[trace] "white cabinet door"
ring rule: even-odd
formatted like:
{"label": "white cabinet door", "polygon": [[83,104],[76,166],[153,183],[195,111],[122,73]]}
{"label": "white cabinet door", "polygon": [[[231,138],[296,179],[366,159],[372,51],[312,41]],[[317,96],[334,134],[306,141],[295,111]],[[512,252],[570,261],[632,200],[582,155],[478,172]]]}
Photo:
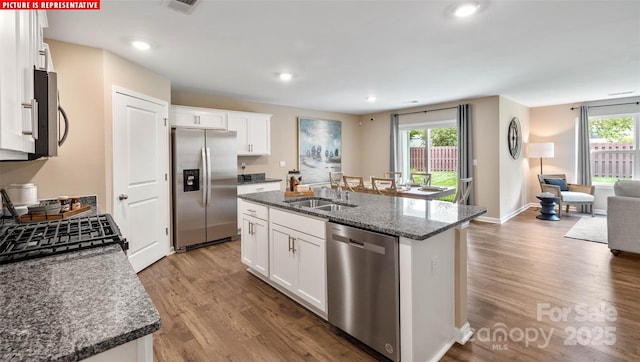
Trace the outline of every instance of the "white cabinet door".
{"label": "white cabinet door", "polygon": [[276,283],[295,293],[297,284],[298,265],[296,256],[292,251],[292,241],[291,230],[271,223],[270,252],[270,260],[271,272],[270,279]]}
{"label": "white cabinet door", "polygon": [[33,70],[36,60],[37,45],[36,30],[39,26],[36,11],[3,11],[0,15],[0,75],[0,159],[6,160],[13,159],[27,159],[27,152],[34,152],[36,134],[32,134],[37,127],[37,105],[34,98],[34,89]]}
{"label": "white cabinet door", "polygon": [[251,232],[251,218],[246,216],[241,216],[242,220],[241,249],[241,261],[245,264],[250,267],[254,267],[256,258],[256,240],[254,236]]}
{"label": "white cabinet door", "polygon": [[269,239],[267,222],[262,220],[256,219],[253,223],[251,229],[254,235],[255,243],[256,256],[255,258],[254,269],[269,278]]}
{"label": "white cabinet door", "polygon": [[239,156],[246,155],[250,154],[249,150],[250,148],[248,138],[247,122],[247,118],[235,113],[228,113],[228,129],[231,130],[236,131],[237,135],[237,153]]}
{"label": "white cabinet door", "polygon": [[326,311],[326,272],[325,241],[321,239],[307,235],[299,234],[295,238],[295,253],[298,259],[298,283],[295,293],[322,311]]}
{"label": "white cabinet door", "polygon": [[227,120],[226,111],[206,108],[181,106],[171,106],[171,113],[170,117],[172,126],[214,129],[227,129]]}
{"label": "white cabinet door", "polygon": [[0,55],[0,149],[8,151],[22,151],[23,145],[21,96],[19,92],[19,56],[18,37],[19,15],[16,11],[1,11],[0,16]]}
{"label": "white cabinet door", "polygon": [[269,248],[267,222],[250,216],[244,215],[242,225],[241,250],[241,259],[243,263],[260,273],[268,277],[269,275]]}
{"label": "white cabinet door", "polygon": [[249,156],[266,155],[270,154],[270,119],[271,115],[245,112],[229,112],[228,117],[228,129],[237,131],[238,149],[238,156]]}
{"label": "white cabinet door", "polygon": [[325,240],[276,224],[271,223],[271,280],[291,291],[321,311],[326,311],[326,273]]}
{"label": "white cabinet door", "polygon": [[262,155],[266,155],[270,154],[270,118],[256,116],[250,118],[248,121],[247,131],[247,136],[251,154]]}

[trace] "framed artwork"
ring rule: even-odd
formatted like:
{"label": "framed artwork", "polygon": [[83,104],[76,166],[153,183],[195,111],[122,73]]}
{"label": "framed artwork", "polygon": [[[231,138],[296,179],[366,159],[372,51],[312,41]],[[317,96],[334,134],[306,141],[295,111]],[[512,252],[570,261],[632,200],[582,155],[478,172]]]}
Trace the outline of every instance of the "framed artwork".
{"label": "framed artwork", "polygon": [[298,117],[298,154],[299,162],[298,164],[301,175],[301,183],[306,184],[329,182],[329,172],[337,172],[341,171],[341,158],[342,154],[341,145],[341,122],[330,120],[323,120],[304,117]]}

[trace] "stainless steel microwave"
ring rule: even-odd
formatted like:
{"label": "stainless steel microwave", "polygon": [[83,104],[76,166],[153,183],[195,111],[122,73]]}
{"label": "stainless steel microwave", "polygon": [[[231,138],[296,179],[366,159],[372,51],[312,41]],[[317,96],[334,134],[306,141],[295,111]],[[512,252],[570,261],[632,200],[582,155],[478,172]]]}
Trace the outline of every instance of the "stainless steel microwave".
{"label": "stainless steel microwave", "polygon": [[[69,122],[66,114],[59,104],[57,81],[57,74],[54,72],[50,72],[35,69],[34,72],[34,97],[37,102],[38,122],[34,153],[29,153],[29,159],[31,160],[43,157],[50,157],[58,155],[58,147],[64,143],[67,137],[69,130]],[[62,129],[60,120],[64,122],[64,126]]]}

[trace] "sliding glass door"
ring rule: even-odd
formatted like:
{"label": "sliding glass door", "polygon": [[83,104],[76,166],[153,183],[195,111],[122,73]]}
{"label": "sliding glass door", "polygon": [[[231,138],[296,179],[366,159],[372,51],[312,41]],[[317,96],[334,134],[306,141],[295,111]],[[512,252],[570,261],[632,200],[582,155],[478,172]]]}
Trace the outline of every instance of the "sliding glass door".
{"label": "sliding glass door", "polygon": [[399,143],[401,151],[401,170],[407,179],[412,173],[431,173],[431,184],[437,186],[448,186],[455,187],[457,182],[457,155],[458,151],[457,128],[453,119],[452,121],[436,122],[421,124],[401,125],[399,131]]}

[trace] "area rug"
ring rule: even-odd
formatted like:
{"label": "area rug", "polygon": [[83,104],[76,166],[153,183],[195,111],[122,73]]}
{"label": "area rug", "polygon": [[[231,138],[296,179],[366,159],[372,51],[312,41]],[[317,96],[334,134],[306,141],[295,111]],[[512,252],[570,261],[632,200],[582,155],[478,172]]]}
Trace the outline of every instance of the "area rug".
{"label": "area rug", "polygon": [[563,236],[570,238],[591,241],[601,243],[607,243],[607,221],[606,217],[600,217],[584,216]]}

